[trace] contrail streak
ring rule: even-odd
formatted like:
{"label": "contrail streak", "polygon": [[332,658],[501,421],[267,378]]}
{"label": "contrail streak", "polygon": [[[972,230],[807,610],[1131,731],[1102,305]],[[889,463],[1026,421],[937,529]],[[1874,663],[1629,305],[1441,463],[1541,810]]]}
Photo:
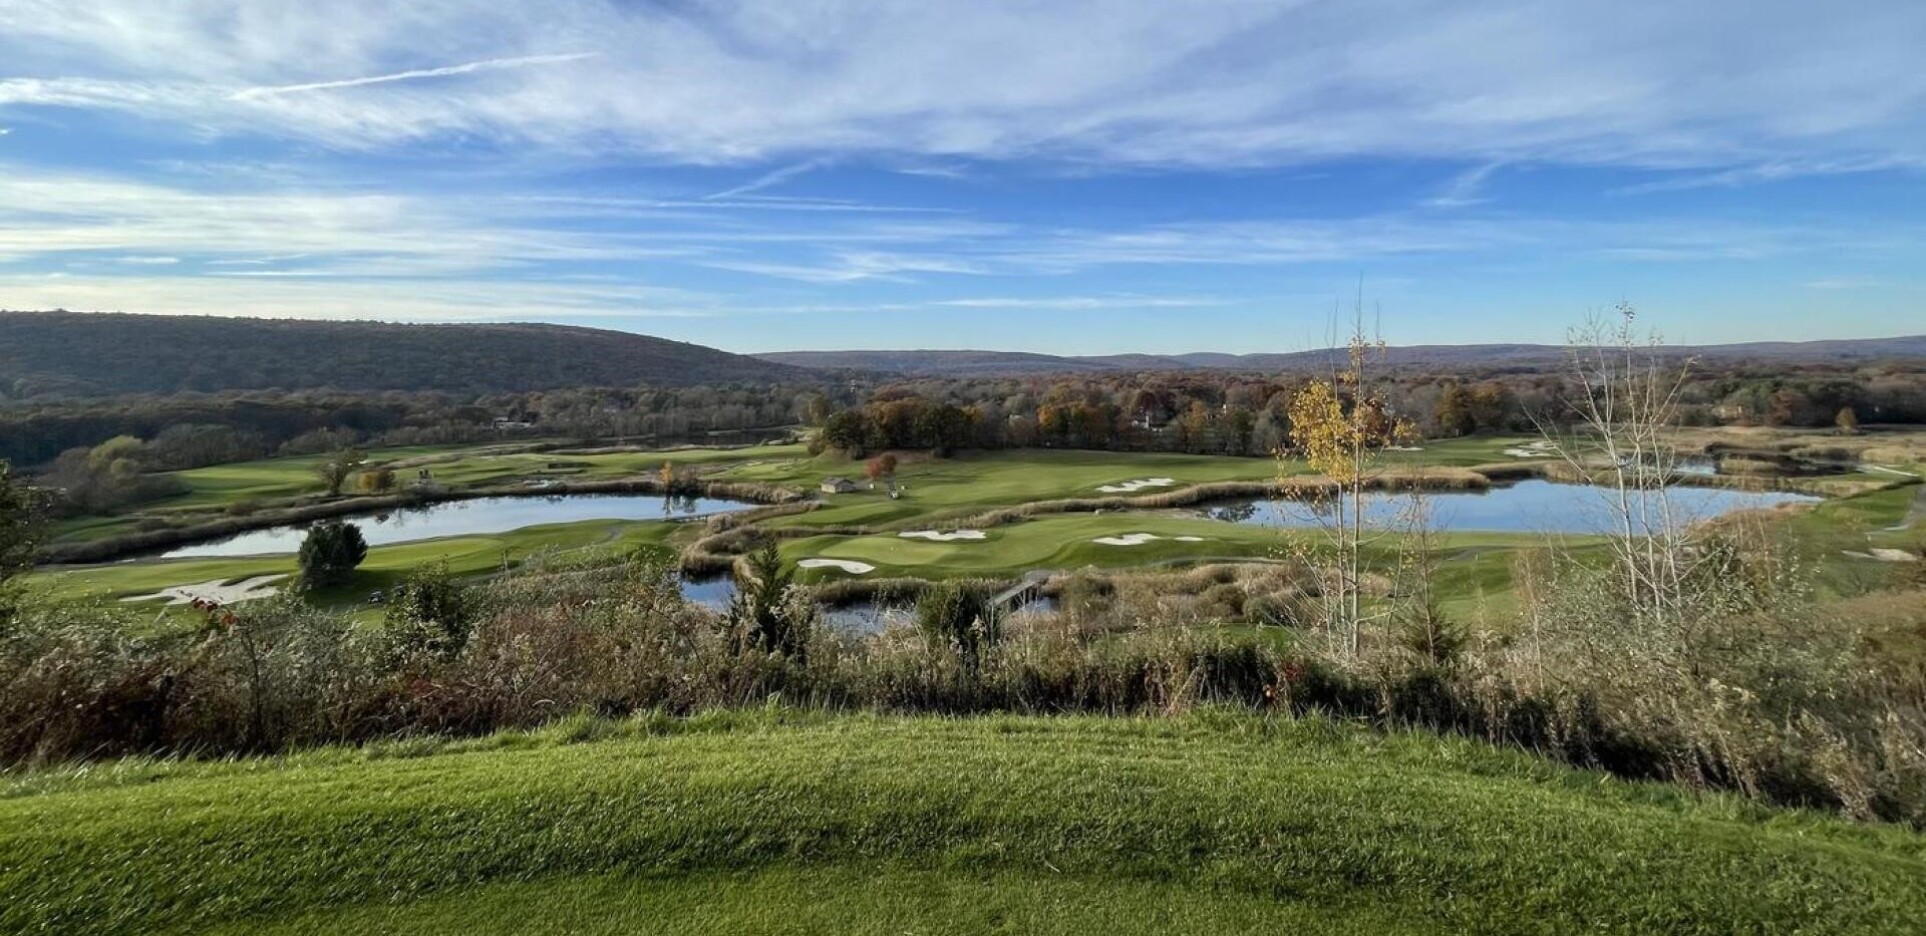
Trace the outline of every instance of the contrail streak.
{"label": "contrail streak", "polygon": [[280,95],[329,90],[419,79],[467,74],[482,71],[517,68],[529,66],[569,62],[600,56],[598,52],[576,53],[517,57],[485,60],[441,67],[412,70],[389,74],[331,81],[247,88],[231,95],[231,100],[251,100]]}

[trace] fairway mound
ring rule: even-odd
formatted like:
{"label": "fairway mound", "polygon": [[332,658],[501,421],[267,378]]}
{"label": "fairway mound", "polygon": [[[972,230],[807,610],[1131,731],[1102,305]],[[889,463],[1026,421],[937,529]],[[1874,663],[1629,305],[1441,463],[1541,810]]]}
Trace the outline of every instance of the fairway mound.
{"label": "fairway mound", "polygon": [[[1156,534],[1146,533],[1131,533],[1113,536],[1099,537],[1092,541],[1104,545],[1129,547],[1143,545],[1149,542],[1166,538]],[[1204,537],[1184,535],[1168,538],[1175,541],[1188,543],[1203,542]]]}
{"label": "fairway mound", "polygon": [[798,567],[804,569],[833,568],[854,575],[861,575],[874,571],[875,566],[858,561],[823,558],[811,558],[798,561]]}
{"label": "fairway mound", "polygon": [[122,597],[122,602],[137,602],[165,599],[168,606],[189,604],[198,601],[223,605],[267,598],[277,593],[278,589],[267,587],[287,577],[286,573],[254,576],[231,584],[221,578],[202,583],[172,586],[150,594]]}
{"label": "fairway mound", "polygon": [[898,534],[900,538],[911,539],[924,539],[934,542],[979,541],[987,539],[987,534],[981,530],[969,529],[946,532],[931,530],[907,531]]}
{"label": "fairway mound", "polygon": [[1168,478],[1149,478],[1099,486],[1096,490],[1106,493],[1134,493],[1140,490],[1173,486],[1177,483],[1176,479]]}

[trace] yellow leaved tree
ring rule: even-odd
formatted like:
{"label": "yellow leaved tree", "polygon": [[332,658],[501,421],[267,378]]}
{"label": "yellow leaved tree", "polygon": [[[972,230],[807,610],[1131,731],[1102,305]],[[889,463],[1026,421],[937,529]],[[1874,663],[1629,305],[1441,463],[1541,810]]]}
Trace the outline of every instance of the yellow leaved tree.
{"label": "yellow leaved tree", "polygon": [[1364,616],[1361,597],[1368,527],[1365,492],[1373,483],[1373,468],[1384,449],[1414,435],[1413,426],[1393,414],[1371,370],[1371,363],[1383,355],[1385,344],[1365,337],[1361,314],[1355,316],[1344,363],[1327,377],[1315,379],[1296,393],[1289,406],[1292,448],[1281,454],[1298,456],[1330,483],[1312,504],[1330,547],[1331,557],[1317,568],[1324,619],[1321,624],[1341,640],[1344,653],[1357,653]]}

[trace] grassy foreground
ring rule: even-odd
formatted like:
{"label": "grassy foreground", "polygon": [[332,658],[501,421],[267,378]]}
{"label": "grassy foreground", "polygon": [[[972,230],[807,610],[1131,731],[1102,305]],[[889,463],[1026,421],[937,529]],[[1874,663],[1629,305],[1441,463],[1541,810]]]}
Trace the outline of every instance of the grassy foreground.
{"label": "grassy foreground", "polygon": [[469,742],[416,742],[221,764],[134,762],[63,773],[16,774],[0,792],[0,932],[684,933],[1235,932],[1286,925],[1316,932],[1914,932],[1926,913],[1926,837],[1578,772],[1464,741],[1366,732],[1320,720],[1276,721],[1206,711],[1176,719],[888,717],[760,714],[568,724]]}

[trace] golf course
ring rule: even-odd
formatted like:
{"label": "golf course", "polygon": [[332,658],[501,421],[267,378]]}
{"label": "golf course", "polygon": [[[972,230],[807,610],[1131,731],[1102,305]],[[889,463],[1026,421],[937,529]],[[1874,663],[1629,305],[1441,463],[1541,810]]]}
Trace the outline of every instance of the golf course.
{"label": "golf course", "polygon": [[[408,448],[370,451],[367,464],[433,479],[431,494],[395,507],[392,497],[367,511],[378,519],[395,512],[401,541],[373,545],[350,583],[311,596],[331,606],[353,606],[427,562],[441,563],[457,576],[477,578],[536,565],[611,562],[642,547],[687,551],[709,532],[705,519],[627,520],[608,518],[536,523],[451,536],[413,538],[410,513],[461,510],[467,497],[526,498],[534,505],[514,517],[540,516],[542,503],[569,500],[574,516],[594,516],[596,499],[613,485],[652,485],[666,472],[691,489],[752,493],[773,509],[745,500],[735,507],[751,526],[779,536],[783,557],[813,583],[853,578],[1008,580],[1080,570],[1171,569],[1220,562],[1267,562],[1317,539],[1315,530],[1214,518],[1204,509],[1225,499],[1312,477],[1302,461],[1213,456],[1041,450],[961,453],[948,459],[905,453],[889,484],[861,480],[836,494],[816,491],[826,478],[862,476],[862,463],[791,444],[645,451],[515,446]],[[279,508],[321,505],[355,519],[356,495],[325,498],[315,477],[316,457],[289,457],[175,472],[181,493],[120,516],[71,520],[57,527],[54,544],[99,544],[141,530],[223,523],[217,543],[252,516],[273,517]],[[1916,487],[1917,462],[1884,471],[1860,470],[1813,478],[1739,482],[1753,491],[1713,492],[1743,507],[1793,509],[1797,528],[1897,547],[1918,538],[1917,527],[1902,529]],[[293,574],[291,547],[274,552],[170,558],[150,550],[103,563],[49,566],[31,578],[35,587],[62,600],[133,600],[178,587]],[[1446,606],[1458,610],[1503,597],[1507,551],[1543,544],[1549,534],[1580,550],[1588,537],[1554,528],[1560,517],[1597,508],[1596,496],[1580,485],[1556,485],[1568,502],[1492,529],[1443,527],[1432,534]],[[1544,467],[1547,460],[1517,436],[1440,441],[1384,454],[1385,474],[1434,489],[1435,514],[1449,517],[1449,502],[1475,497],[1489,514],[1510,494],[1504,481]],[[1388,556],[1399,547],[1386,541],[1375,548]]]}

